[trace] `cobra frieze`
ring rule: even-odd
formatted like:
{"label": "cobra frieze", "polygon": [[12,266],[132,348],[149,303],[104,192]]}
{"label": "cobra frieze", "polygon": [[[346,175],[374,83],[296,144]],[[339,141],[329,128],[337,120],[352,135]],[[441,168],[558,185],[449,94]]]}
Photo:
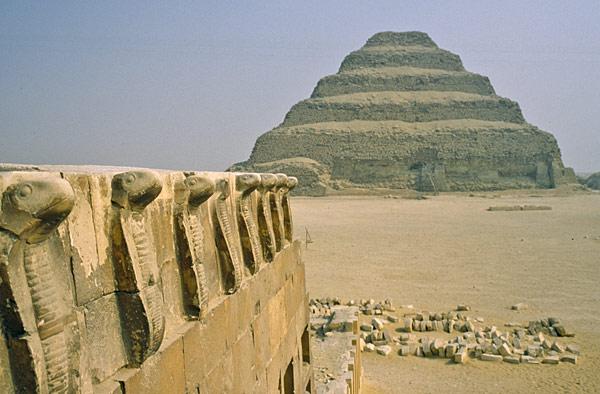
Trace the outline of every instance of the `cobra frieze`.
{"label": "cobra frieze", "polygon": [[277,244],[277,250],[280,251],[286,245],[285,232],[285,228],[283,207],[283,203],[282,203],[284,191],[287,186],[287,176],[284,174],[275,174],[276,180],[275,190],[271,196],[271,208],[273,219],[273,223]]}
{"label": "cobra frieze", "polygon": [[259,269],[263,259],[263,255],[259,233],[252,205],[252,194],[260,184],[261,180],[259,174],[240,174],[236,175],[236,189],[240,194],[238,200],[238,204],[241,220],[239,221],[240,227],[240,234],[244,260],[252,273],[255,273]]}
{"label": "cobra frieze", "polygon": [[[121,173],[114,176],[112,182],[112,200],[117,206],[119,221],[128,257],[120,262],[122,276],[117,275],[117,282],[123,281],[120,289],[130,294],[122,294],[120,306],[123,319],[131,323],[125,332],[126,342],[130,363],[136,365],[158,350],[162,341],[164,333],[163,298],[159,282],[158,265],[152,238],[147,230],[144,210],[160,193],[162,189],[162,184],[157,174],[147,170],[141,170]],[[138,315],[141,309],[142,316]]]}
{"label": "cobra frieze", "polygon": [[[70,213],[74,204],[74,193],[68,182],[60,178],[47,177],[43,178],[34,175],[20,174],[3,192],[0,220],[2,236],[2,264],[0,268],[2,304],[1,312],[12,349],[11,359],[29,359],[31,363],[15,362],[12,371],[15,381],[31,391],[64,393],[76,390],[78,386],[76,379],[69,374],[69,365],[73,352],[68,346],[67,325],[76,324],[73,315],[73,300],[65,278],[58,277],[69,264],[68,258],[56,235],[58,227]],[[14,369],[15,364],[25,368]]]}
{"label": "cobra frieze", "polygon": [[273,259],[277,251],[277,243],[274,230],[271,209],[271,195],[277,179],[273,174],[260,174],[261,182],[259,186],[259,199],[258,208],[259,232],[265,261],[271,262]]}
{"label": "cobra frieze", "polygon": [[222,178],[216,183],[218,196],[215,201],[216,207],[216,211],[221,235],[225,242],[225,246],[219,245],[218,248],[223,261],[222,268],[225,278],[225,292],[231,294],[238,290],[241,284],[242,278],[242,258],[238,239],[232,223],[235,217],[229,207],[230,197],[230,186],[228,178]]}
{"label": "cobra frieze", "polygon": [[286,188],[282,189],[283,190],[282,199],[282,206],[284,218],[284,229],[285,237],[288,242],[293,242],[293,226],[291,210],[289,192],[295,188],[298,182],[297,178],[293,177],[288,177],[287,180]]}
{"label": "cobra frieze", "polygon": [[205,264],[206,260],[204,242],[205,234],[201,219],[201,207],[212,195],[215,190],[214,182],[208,177],[197,175],[188,175],[183,182],[184,189],[186,193],[184,206],[177,218],[179,222],[179,228],[183,230],[183,235],[186,250],[189,254],[189,260],[187,253],[180,253],[181,267],[183,277],[184,295],[184,302],[188,304],[186,308],[193,316],[203,318],[208,308],[209,294]]}

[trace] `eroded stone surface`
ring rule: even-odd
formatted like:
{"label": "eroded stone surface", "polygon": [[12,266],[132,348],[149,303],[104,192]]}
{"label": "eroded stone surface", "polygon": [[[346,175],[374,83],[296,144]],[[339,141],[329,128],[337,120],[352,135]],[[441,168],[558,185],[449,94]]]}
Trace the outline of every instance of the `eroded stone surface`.
{"label": "eroded stone surface", "polygon": [[2,195],[0,214],[0,315],[7,341],[8,357],[11,367],[13,385],[25,391],[36,391],[67,392],[81,389],[82,383],[75,371],[80,369],[80,350],[77,344],[80,331],[74,305],[74,300],[68,277],[70,273],[68,252],[58,230],[74,206],[74,193],[72,187],[57,174],[45,175],[25,173],[0,173],[0,182]]}
{"label": "eroded stone surface", "polygon": [[[303,265],[299,261],[299,244],[289,239],[291,218],[284,188],[291,188],[286,175],[253,174],[247,182],[231,173],[205,173],[95,167],[28,167],[0,166],[0,343],[0,392],[121,392],[122,387],[131,392],[203,392],[216,387],[229,392],[274,392],[293,375],[293,391],[313,390]],[[268,194],[266,207],[277,216],[261,215],[262,197]],[[246,237],[249,254],[242,255],[243,228],[253,237]],[[264,253],[263,243],[274,248]],[[260,264],[268,254],[270,264]],[[276,226],[280,244],[277,249]],[[244,266],[254,268],[243,272]]]}
{"label": "eroded stone surface", "polygon": [[284,172],[301,180],[297,194],[322,195],[362,189],[388,188],[393,189],[411,188],[423,191],[464,190],[488,190],[538,187],[549,188],[576,180],[573,170],[564,167],[556,140],[553,136],[526,122],[517,102],[496,95],[488,78],[465,70],[459,56],[439,48],[427,34],[418,32],[385,32],[376,34],[360,49],[351,53],[344,59],[338,73],[319,80],[311,97],[294,105],[279,126],[259,137],[248,161],[231,166],[234,171]]}

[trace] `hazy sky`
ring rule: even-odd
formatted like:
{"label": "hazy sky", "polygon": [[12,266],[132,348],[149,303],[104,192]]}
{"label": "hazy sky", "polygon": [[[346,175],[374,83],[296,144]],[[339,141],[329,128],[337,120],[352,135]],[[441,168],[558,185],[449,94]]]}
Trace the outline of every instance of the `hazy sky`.
{"label": "hazy sky", "polygon": [[498,94],[518,101],[528,121],[557,136],[566,164],[580,171],[600,170],[600,1],[348,1],[166,1],[36,2],[4,0],[0,2],[0,162],[125,165],[177,169],[222,170],[232,163],[247,159],[256,137],[280,123],[288,109],[296,102],[309,96],[319,78],[336,72],[345,54],[360,47],[375,32],[416,30],[428,32],[439,46],[459,54],[468,70],[489,76]]}

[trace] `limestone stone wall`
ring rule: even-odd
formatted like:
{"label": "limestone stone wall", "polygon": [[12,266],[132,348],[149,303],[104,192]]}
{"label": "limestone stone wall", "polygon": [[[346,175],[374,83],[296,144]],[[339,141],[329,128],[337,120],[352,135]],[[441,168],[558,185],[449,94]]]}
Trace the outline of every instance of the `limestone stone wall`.
{"label": "limestone stone wall", "polygon": [[293,241],[289,193],[297,181],[282,174],[254,174],[162,171],[143,169],[92,167],[43,167],[0,165],[0,392],[165,393],[269,393],[314,392],[309,348],[307,302],[299,243]]}

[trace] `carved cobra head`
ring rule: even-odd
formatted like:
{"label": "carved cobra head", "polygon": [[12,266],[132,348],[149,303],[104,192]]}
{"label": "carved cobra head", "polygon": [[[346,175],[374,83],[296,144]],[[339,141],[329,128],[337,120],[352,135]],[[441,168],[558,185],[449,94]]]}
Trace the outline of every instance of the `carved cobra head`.
{"label": "carved cobra head", "polygon": [[221,193],[220,194],[220,198],[224,199],[230,196],[230,190],[229,181],[228,177],[222,177],[216,181],[216,190]]}
{"label": "carved cobra head", "polygon": [[277,182],[277,178],[274,174],[264,173],[265,174],[260,174],[261,182],[260,188],[263,190],[270,190],[274,188]]}
{"label": "carved cobra head", "polygon": [[206,201],[215,191],[215,182],[211,179],[205,176],[199,175],[190,175],[185,179],[184,183],[186,187],[189,191],[189,204],[193,206],[198,206]]}
{"label": "carved cobra head", "polygon": [[236,190],[243,193],[246,192],[250,192],[256,189],[261,183],[261,178],[258,174],[252,173],[245,173],[236,175]]}
{"label": "carved cobra head", "polygon": [[279,189],[287,187],[287,182],[288,178],[285,174],[279,173],[274,175],[277,177],[276,189]]}
{"label": "carved cobra head", "polygon": [[298,179],[295,177],[291,177],[291,176],[287,178],[287,188],[290,190],[294,189],[297,185],[298,183]]}
{"label": "carved cobra head", "polygon": [[162,183],[157,173],[149,170],[135,170],[117,174],[112,178],[112,201],[122,207],[137,211],[141,211],[157,197],[162,190]]}
{"label": "carved cobra head", "polygon": [[18,181],[8,185],[2,196],[2,203],[0,215],[0,226],[10,231],[28,243],[38,243],[46,239],[70,213],[74,205],[74,193],[70,184],[65,179],[50,177],[43,177],[37,176],[20,176]]}

